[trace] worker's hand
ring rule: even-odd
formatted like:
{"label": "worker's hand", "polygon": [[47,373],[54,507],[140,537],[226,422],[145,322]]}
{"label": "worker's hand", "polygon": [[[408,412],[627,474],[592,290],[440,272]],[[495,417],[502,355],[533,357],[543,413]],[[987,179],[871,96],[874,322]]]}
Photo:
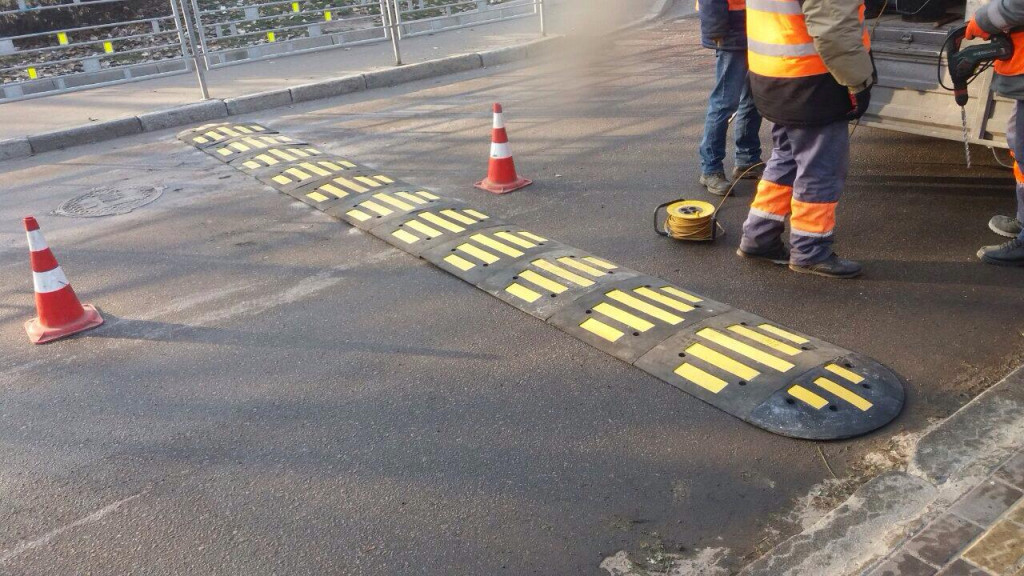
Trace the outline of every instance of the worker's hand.
{"label": "worker's hand", "polygon": [[856,93],[850,93],[851,109],[846,117],[847,121],[855,121],[862,117],[866,112],[869,106],[871,97],[871,86],[868,87]]}
{"label": "worker's hand", "polygon": [[979,38],[987,41],[990,37],[990,34],[981,28],[974,17],[972,17],[967,26],[965,32],[965,39],[968,40]]}

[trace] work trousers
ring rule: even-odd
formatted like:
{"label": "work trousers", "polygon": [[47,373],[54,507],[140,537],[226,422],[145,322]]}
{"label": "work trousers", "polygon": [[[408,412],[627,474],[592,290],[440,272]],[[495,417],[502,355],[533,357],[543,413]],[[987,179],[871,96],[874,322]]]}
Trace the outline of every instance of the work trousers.
{"label": "work trousers", "polygon": [[735,166],[750,166],[760,162],[762,153],[759,132],[762,120],[753,100],[748,77],[747,51],[717,50],[716,55],[716,84],[709,98],[703,135],[699,148],[702,174],[723,173],[729,123],[732,117],[735,140]]}
{"label": "work trousers", "polygon": [[[1024,158],[1024,121],[1024,112],[1022,108],[1024,102],[1018,100],[1011,115],[1007,132],[1007,143],[1014,157],[1013,169],[1016,182],[1016,194],[1017,202],[1016,217],[1019,222],[1024,222],[1024,175],[1017,159]],[[1024,240],[1024,229],[1017,238]]]}
{"label": "work trousers", "polygon": [[834,237],[836,207],[844,187],[849,165],[849,145],[848,122],[841,121],[825,125],[808,127],[787,127],[775,124],[772,129],[773,150],[744,225],[740,249],[753,253],[764,251],[780,244],[786,218],[790,217],[791,264],[803,266],[813,265],[831,257]]}

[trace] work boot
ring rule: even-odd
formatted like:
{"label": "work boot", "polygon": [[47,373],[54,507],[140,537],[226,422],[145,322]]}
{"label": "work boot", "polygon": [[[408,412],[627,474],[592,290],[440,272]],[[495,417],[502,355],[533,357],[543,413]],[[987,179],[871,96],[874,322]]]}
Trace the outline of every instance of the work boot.
{"label": "work boot", "polygon": [[842,259],[833,253],[829,258],[821,262],[814,264],[805,266],[793,264],[789,264],[789,268],[793,271],[806,274],[810,274],[840,279],[852,278],[861,274],[862,268],[860,264],[854,261]]}
{"label": "work boot", "polygon": [[1018,238],[1015,238],[1001,245],[983,247],[977,254],[980,259],[987,263],[1004,266],[1024,266],[1024,241]]}
{"label": "work boot", "polygon": [[995,233],[1008,238],[1016,238],[1020,235],[1022,228],[1021,222],[1015,218],[998,215],[991,218],[989,222],[989,228]]}
{"label": "work boot", "polygon": [[764,250],[753,252],[746,251],[739,247],[736,252],[739,257],[764,260],[779,265],[784,265],[788,264],[790,256],[790,252],[783,242],[780,240],[777,245]]}
{"label": "work boot", "polygon": [[758,163],[751,165],[734,167],[732,174],[732,179],[735,180],[743,179],[754,180],[758,180],[762,177],[764,170],[764,163]]}
{"label": "work boot", "polygon": [[706,187],[707,191],[713,195],[722,196],[726,195],[731,186],[731,182],[726,178],[724,173],[720,173],[703,174],[700,176],[699,183]]}

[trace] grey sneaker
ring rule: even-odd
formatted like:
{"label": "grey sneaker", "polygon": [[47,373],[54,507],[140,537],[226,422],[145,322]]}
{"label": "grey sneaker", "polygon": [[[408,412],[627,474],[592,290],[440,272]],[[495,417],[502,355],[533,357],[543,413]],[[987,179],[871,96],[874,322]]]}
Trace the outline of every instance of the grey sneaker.
{"label": "grey sneaker", "polygon": [[989,222],[989,228],[995,233],[1008,238],[1016,238],[1020,235],[1022,228],[1021,222],[1015,218],[998,215],[991,218]]}
{"label": "grey sneaker", "polygon": [[764,163],[758,163],[753,165],[739,166],[734,167],[732,174],[733,180],[745,179],[754,180],[758,180],[762,177],[764,170]]}
{"label": "grey sneaker", "polygon": [[788,248],[780,241],[778,244],[770,248],[756,252],[748,252],[739,247],[736,253],[741,257],[753,259],[761,259],[779,265],[784,265],[788,264],[790,256]]}
{"label": "grey sneaker", "polygon": [[834,252],[829,258],[821,262],[815,264],[804,266],[790,264],[789,268],[796,272],[840,279],[852,278],[860,275],[862,271],[861,265],[857,262],[840,258]]}
{"label": "grey sneaker", "polygon": [[1001,245],[983,247],[977,254],[980,259],[987,263],[1004,266],[1024,266],[1024,241],[1015,238]]}
{"label": "grey sneaker", "polygon": [[732,183],[726,178],[724,173],[713,173],[709,174],[702,174],[698,182],[705,187],[709,193],[719,196],[724,196],[728,191]]}

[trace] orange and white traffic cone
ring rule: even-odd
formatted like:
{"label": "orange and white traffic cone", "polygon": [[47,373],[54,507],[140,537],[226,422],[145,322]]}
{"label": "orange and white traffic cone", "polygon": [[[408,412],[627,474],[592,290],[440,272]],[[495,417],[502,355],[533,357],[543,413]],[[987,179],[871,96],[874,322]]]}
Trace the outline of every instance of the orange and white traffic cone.
{"label": "orange and white traffic cone", "polygon": [[25,328],[31,341],[36,344],[42,344],[99,326],[104,322],[99,313],[93,306],[81,304],[65,275],[47,244],[34,217],[25,217],[24,222],[28,240],[38,317],[26,322]]}
{"label": "orange and white traffic cone", "polygon": [[492,140],[488,173],[487,178],[475,184],[475,187],[497,194],[502,194],[520,189],[532,184],[531,180],[519,177],[516,172],[513,158],[508,143],[508,138],[504,123],[502,105],[495,102],[493,109],[493,121]]}

